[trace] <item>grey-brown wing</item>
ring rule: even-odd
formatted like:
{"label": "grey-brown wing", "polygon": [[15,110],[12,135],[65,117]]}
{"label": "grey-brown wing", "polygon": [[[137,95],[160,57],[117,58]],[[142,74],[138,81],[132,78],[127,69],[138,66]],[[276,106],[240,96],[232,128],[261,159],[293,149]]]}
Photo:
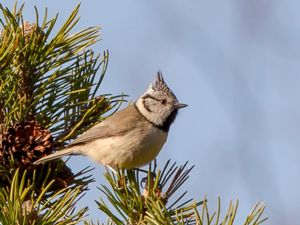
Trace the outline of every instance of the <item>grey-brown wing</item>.
{"label": "grey-brown wing", "polygon": [[120,111],[119,111],[106,119],[88,130],[82,134],[68,146],[83,144],[83,143],[92,141],[96,139],[107,138],[107,137],[125,135],[123,134],[127,132],[132,129],[133,129],[138,125],[137,121],[141,121],[145,119],[139,114],[139,113],[133,105],[131,105],[126,108]]}

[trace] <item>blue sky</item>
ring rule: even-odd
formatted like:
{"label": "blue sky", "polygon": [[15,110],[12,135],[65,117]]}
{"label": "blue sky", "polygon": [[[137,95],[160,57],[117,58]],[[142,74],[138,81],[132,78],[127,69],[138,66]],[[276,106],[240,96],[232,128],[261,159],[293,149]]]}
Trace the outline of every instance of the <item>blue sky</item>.
{"label": "blue sky", "polygon": [[[181,111],[171,130],[168,141],[158,158],[158,162],[162,165],[168,158],[183,163],[188,160],[196,166],[184,188],[189,190],[189,196],[201,199],[207,194],[211,208],[215,208],[217,197],[221,196],[223,207],[227,206],[230,200],[240,199],[237,225],[242,220],[258,200],[265,201],[267,208],[265,215],[270,217],[268,224],[296,224],[299,219],[300,141],[300,63],[300,25],[299,2],[290,0],[286,1],[254,0],[245,1],[235,0],[218,1],[214,0],[167,1],[139,1],[135,0],[119,1],[102,1],[91,0],[82,2],[80,13],[81,19],[76,29],[97,25],[101,26],[102,40],[93,47],[96,52],[110,50],[110,61],[103,87],[103,93],[118,94],[122,92],[130,95],[129,100],[135,100],[148,86],[153,80],[158,69],[162,70],[166,81],[180,100],[190,106]],[[34,13],[33,4],[37,6],[41,14],[47,5],[50,16],[59,13],[58,25],[61,25],[79,1],[25,1],[25,20],[34,21]],[[73,157],[69,164],[75,171],[87,164],[96,167],[94,175],[97,180],[86,197],[79,204],[91,206],[90,218],[100,218],[93,201],[98,199],[100,192],[95,188],[104,181],[102,174],[104,170],[102,166],[98,165],[83,157]],[[9,0],[0,2],[10,7],[14,4]]]}

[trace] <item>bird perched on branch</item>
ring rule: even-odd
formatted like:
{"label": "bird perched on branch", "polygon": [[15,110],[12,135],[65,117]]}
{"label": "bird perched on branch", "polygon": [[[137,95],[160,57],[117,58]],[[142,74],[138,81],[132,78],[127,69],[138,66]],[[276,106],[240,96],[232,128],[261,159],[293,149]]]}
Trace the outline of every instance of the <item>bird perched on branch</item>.
{"label": "bird perched on branch", "polygon": [[171,125],[174,121],[177,115],[179,109],[188,106],[185,104],[179,103],[176,97],[164,81],[162,74],[159,71],[155,81],[137,101],[114,114],[85,132],[76,139],[65,148],[38,160],[33,164],[39,164],[67,155],[84,155],[101,164],[115,168],[120,168],[129,169],[142,166],[153,160],[159,153],[167,139],[168,133]]}

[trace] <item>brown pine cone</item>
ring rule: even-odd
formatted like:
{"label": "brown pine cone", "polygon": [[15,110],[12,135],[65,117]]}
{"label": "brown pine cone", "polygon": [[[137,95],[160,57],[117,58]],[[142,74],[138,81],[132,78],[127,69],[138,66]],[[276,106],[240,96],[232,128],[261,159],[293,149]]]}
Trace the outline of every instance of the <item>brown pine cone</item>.
{"label": "brown pine cone", "polygon": [[14,159],[16,164],[25,166],[44,156],[48,155],[52,153],[52,145],[53,139],[50,131],[40,126],[40,124],[35,121],[25,122],[16,124],[6,130],[2,135],[2,147],[0,144],[0,164],[7,165],[11,157]]}

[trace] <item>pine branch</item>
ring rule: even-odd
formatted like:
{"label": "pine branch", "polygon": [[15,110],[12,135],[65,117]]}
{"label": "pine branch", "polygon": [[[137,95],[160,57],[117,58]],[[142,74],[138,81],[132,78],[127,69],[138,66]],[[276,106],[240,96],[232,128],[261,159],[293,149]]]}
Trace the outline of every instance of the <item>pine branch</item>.
{"label": "pine branch", "polygon": [[43,189],[41,193],[36,194],[34,187],[37,185],[35,179],[31,182],[28,181],[26,171],[22,174],[20,174],[19,170],[16,170],[12,178],[10,187],[2,188],[0,190],[0,222],[2,225],[21,224],[34,224],[38,225],[47,224],[55,224],[64,225],[76,224],[81,221],[87,212],[87,208],[83,208],[79,210],[75,210],[75,207],[78,201],[83,195],[83,188],[81,185],[74,188],[64,188],[47,198],[45,196],[52,188],[54,181],[47,184]]}
{"label": "pine branch", "polygon": [[[52,153],[55,148],[60,147],[94,124],[102,120],[104,114],[117,108],[124,99],[124,95],[113,96],[106,94],[99,95],[100,88],[107,68],[108,60],[108,50],[101,56],[94,53],[89,47],[99,40],[99,27],[90,27],[75,33],[71,33],[79,19],[79,4],[73,11],[57,33],[53,35],[58,15],[48,20],[46,8],[42,22],[40,24],[38,10],[35,7],[36,19],[35,24],[23,20],[23,4],[19,9],[16,4],[12,11],[0,4],[0,13],[2,14],[0,40],[0,173],[0,195],[2,196],[0,222],[4,224],[76,224],[84,217],[87,207],[75,212],[75,206],[83,194],[87,190],[88,184],[94,181],[90,174],[91,168],[86,168],[75,174],[70,170],[62,160],[57,160],[45,165],[33,166],[32,162],[39,158]],[[23,184],[15,183],[22,177]],[[11,196],[10,193],[18,193]]]}
{"label": "pine branch", "polygon": [[[104,175],[110,186],[103,185],[98,189],[105,195],[106,201],[102,198],[96,203],[101,211],[106,214],[109,219],[108,224],[171,224],[184,225],[189,224],[202,225],[206,224],[225,225],[233,225],[238,206],[238,201],[236,204],[230,203],[228,210],[223,219],[220,218],[221,210],[220,198],[218,208],[213,214],[209,213],[206,197],[203,201],[196,202],[192,199],[184,200],[183,199],[187,192],[186,191],[178,195],[178,191],[182,185],[186,182],[193,167],[187,168],[187,163],[181,166],[176,166],[176,163],[170,164],[170,159],[165,165],[162,171],[158,169],[156,164],[150,164],[147,172],[141,169],[133,170],[117,170],[117,174],[108,170]],[[264,210],[264,204],[258,203],[246,219],[245,225],[259,225],[267,219],[261,217]],[[176,191],[178,197],[172,201],[173,196]]]}
{"label": "pine branch", "polygon": [[[36,23],[32,24],[23,21],[22,13],[23,7],[11,13],[8,9],[0,5],[0,9],[6,21],[1,21],[3,28],[1,33],[0,54],[5,60],[0,66],[4,68],[0,80],[0,90],[5,90],[1,96],[0,103],[3,111],[0,115],[0,122],[6,129],[13,123],[35,119],[43,126],[51,131],[57,145],[62,145],[75,137],[80,133],[100,120],[102,115],[121,103],[124,97],[123,95],[111,96],[104,94],[97,96],[108,64],[108,50],[101,57],[88,48],[99,40],[99,27],[90,27],[70,35],[70,33],[79,20],[78,14],[79,4],[52,39],[49,39],[57,20],[58,15],[51,19],[47,20],[47,9],[42,24],[39,24],[38,13],[36,9]],[[11,46],[10,52],[6,50],[6,46]]]}
{"label": "pine branch", "polygon": [[[57,33],[53,35],[53,30],[59,15],[51,19],[47,19],[47,8],[41,24],[39,22],[39,15],[36,7],[36,23],[29,23],[22,18],[23,5],[19,8],[15,7],[12,12],[0,3],[0,11],[3,15],[2,26],[0,37],[0,55],[3,59],[0,65],[3,69],[0,73],[0,108],[0,160],[6,165],[11,158],[10,154],[14,155],[15,162],[27,165],[40,158],[51,153],[54,149],[61,148],[84,131],[105,118],[103,114],[109,115],[117,109],[124,100],[125,95],[119,95],[99,94],[101,86],[107,67],[109,55],[107,50],[101,56],[93,52],[89,47],[99,40],[99,27],[95,26],[87,28],[75,33],[71,33],[78,21],[79,4],[73,11]],[[11,47],[10,51],[6,51],[4,45]]]}
{"label": "pine branch", "polygon": [[[136,170],[118,170],[117,176],[112,172],[106,171],[105,176],[111,188],[102,185],[100,189],[102,193],[104,193],[111,206],[119,213],[120,218],[110,209],[103,199],[97,202],[99,209],[105,213],[115,224],[122,224],[126,223],[131,224],[146,224],[155,221],[159,224],[163,221],[168,221],[170,224],[175,223],[178,209],[184,218],[188,217],[192,212],[195,206],[193,202],[191,205],[190,200],[181,205],[176,204],[181,201],[185,193],[177,199],[175,199],[175,204],[172,204],[171,207],[167,207],[169,200],[174,193],[174,191],[179,189],[187,178],[192,168],[186,169],[186,165],[177,168],[174,163],[171,167],[168,167],[169,161],[162,172],[155,167],[157,166],[150,166],[148,171]],[[199,202],[195,205],[201,205],[203,202]],[[140,183],[144,187],[141,191]],[[142,174],[144,177],[140,178]]]}

